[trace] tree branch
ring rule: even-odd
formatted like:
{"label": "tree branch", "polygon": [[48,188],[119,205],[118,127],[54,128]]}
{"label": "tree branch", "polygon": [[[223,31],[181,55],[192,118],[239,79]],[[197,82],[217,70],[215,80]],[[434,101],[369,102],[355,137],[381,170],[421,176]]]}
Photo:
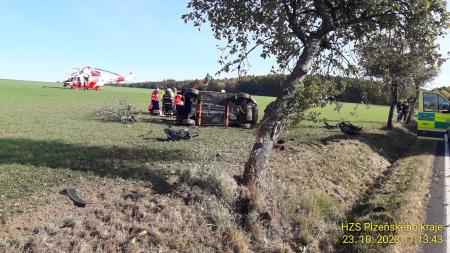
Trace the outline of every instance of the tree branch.
{"label": "tree branch", "polygon": [[[287,0],[283,0],[283,4],[288,17],[288,21],[289,25],[293,32],[300,40],[305,46],[306,44],[306,33],[298,24],[296,20],[297,10],[297,6],[294,2],[290,1],[290,4],[288,4]],[[291,13],[290,10],[289,5],[290,5],[292,9]]]}

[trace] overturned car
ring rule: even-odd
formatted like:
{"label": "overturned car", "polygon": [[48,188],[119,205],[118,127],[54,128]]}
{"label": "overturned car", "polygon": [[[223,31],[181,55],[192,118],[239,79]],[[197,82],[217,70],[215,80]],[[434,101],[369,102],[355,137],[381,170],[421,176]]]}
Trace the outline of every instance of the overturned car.
{"label": "overturned car", "polygon": [[196,125],[200,126],[204,125],[225,126],[236,126],[246,128],[251,128],[256,125],[258,118],[258,106],[255,100],[247,93],[231,93],[207,91],[200,91],[196,89],[191,88],[182,90],[181,92],[184,102],[182,106],[177,106],[177,120],[180,124],[187,125]]}

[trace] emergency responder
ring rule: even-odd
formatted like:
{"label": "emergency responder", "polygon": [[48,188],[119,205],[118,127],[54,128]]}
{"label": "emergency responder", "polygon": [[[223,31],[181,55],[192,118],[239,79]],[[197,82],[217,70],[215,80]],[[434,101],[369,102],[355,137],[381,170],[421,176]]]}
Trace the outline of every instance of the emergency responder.
{"label": "emergency responder", "polygon": [[398,115],[399,115],[401,111],[402,103],[401,101],[398,101],[396,105],[396,110]]}
{"label": "emergency responder", "polygon": [[173,116],[174,107],[173,104],[173,93],[171,89],[169,88],[167,88],[163,96],[163,111],[164,115],[169,116]]}
{"label": "emergency responder", "polygon": [[181,92],[177,92],[179,93],[176,93],[174,101],[175,103],[175,111],[176,109],[175,113],[181,112],[182,108],[184,104],[184,100]]}
{"label": "emergency responder", "polygon": [[409,111],[409,106],[407,101],[402,101],[397,104],[397,112],[398,114],[397,121],[405,121],[407,117],[407,115]]}
{"label": "emergency responder", "polygon": [[77,82],[76,88],[79,89],[81,89],[81,78],[79,74],[76,78]]}
{"label": "emergency responder", "polygon": [[90,73],[91,71],[89,66],[88,66],[84,68],[82,72],[83,72],[83,77],[84,85],[83,85],[85,89],[88,87],[89,83],[89,79]]}
{"label": "emergency responder", "polygon": [[174,97],[174,94],[172,89],[171,88],[167,88],[165,92],[167,94],[168,93],[169,94],[171,99],[175,98]]}
{"label": "emergency responder", "polygon": [[407,101],[405,101],[402,106],[401,112],[402,118],[401,116],[400,120],[403,118],[404,123],[406,121],[409,110],[409,105]]}
{"label": "emergency responder", "polygon": [[159,88],[157,88],[152,92],[151,99],[151,106],[152,114],[155,115],[159,115],[160,111],[160,106],[159,93]]}
{"label": "emergency responder", "polygon": [[82,87],[82,82],[83,74],[82,69],[77,69],[76,77],[77,83],[76,87],[77,89],[81,89]]}

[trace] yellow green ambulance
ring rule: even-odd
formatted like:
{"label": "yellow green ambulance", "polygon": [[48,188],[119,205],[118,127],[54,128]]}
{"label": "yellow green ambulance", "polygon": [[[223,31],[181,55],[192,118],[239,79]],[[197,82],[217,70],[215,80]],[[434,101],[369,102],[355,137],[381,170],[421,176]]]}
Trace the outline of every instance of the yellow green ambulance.
{"label": "yellow green ambulance", "polygon": [[444,136],[450,128],[450,101],[449,103],[450,96],[450,92],[445,89],[437,89],[432,91],[420,90],[419,93],[418,118],[417,135],[420,139],[443,140]]}

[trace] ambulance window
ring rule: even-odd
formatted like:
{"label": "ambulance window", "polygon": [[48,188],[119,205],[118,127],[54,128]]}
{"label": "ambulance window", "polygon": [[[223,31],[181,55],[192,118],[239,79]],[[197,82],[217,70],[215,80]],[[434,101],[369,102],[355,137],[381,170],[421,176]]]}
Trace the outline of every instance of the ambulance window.
{"label": "ambulance window", "polygon": [[424,93],[423,96],[423,109],[426,113],[426,111],[431,112],[436,112],[437,94],[431,93]]}
{"label": "ambulance window", "polygon": [[446,99],[441,96],[438,96],[439,113],[440,112],[449,112],[449,107],[450,107],[449,103]]}

